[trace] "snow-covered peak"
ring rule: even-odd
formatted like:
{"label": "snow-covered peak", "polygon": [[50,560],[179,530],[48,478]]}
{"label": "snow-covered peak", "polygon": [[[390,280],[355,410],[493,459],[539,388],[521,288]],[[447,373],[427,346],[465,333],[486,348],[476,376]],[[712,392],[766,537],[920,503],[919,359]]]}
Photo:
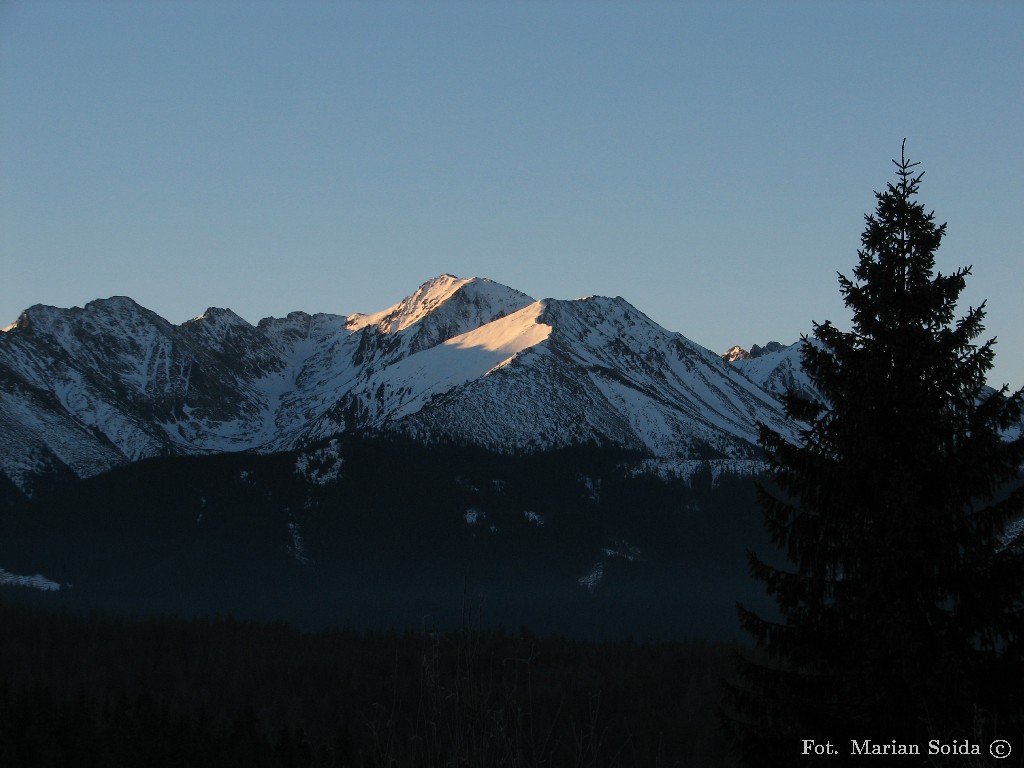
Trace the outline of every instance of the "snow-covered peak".
{"label": "snow-covered peak", "polygon": [[[784,432],[787,428],[780,406],[770,395],[724,363],[718,355],[659,325],[621,297],[592,296],[574,300],[544,299],[512,315],[453,339],[434,349],[411,355],[388,373],[402,372],[364,401],[375,416],[383,402],[391,413],[381,421],[415,437],[446,438],[472,442],[503,451],[511,447],[550,447],[583,443],[609,443],[665,456],[717,454],[736,457],[756,455],[757,421],[764,421]],[[459,377],[436,375],[440,370],[451,371],[464,361],[476,370],[461,369]]]}
{"label": "snow-covered peak", "polygon": [[[4,330],[8,332],[15,330],[49,332],[54,328],[63,325],[65,315],[68,311],[50,305],[36,304],[22,311],[17,320]],[[80,312],[81,308],[73,308]]]}
{"label": "snow-covered peak", "polygon": [[245,358],[250,362],[258,361],[259,366],[275,368],[273,361],[274,353],[264,348],[267,342],[265,334],[250,323],[229,309],[211,307],[197,317],[182,324],[180,329],[185,337],[193,341],[199,341],[209,349]]}
{"label": "snow-covered peak", "polygon": [[512,362],[519,354],[544,342],[553,330],[539,319],[545,307],[543,302],[535,302],[522,309],[410,355],[390,365],[369,380],[364,391],[374,394],[367,400],[371,409],[389,419],[401,418],[421,409],[431,398],[490,375]]}
{"label": "snow-covered peak", "polygon": [[252,325],[229,309],[211,307],[197,317],[182,324],[181,328],[186,332],[204,337],[217,348],[222,348],[228,336],[239,332],[250,333],[255,329]]}
{"label": "snow-covered peak", "polygon": [[560,338],[583,342],[590,347],[601,346],[613,342],[636,352],[650,347],[679,334],[672,334],[621,297],[590,296],[569,301],[552,299],[544,299],[545,310],[540,317],[540,321],[550,324],[557,329]]}
{"label": "snow-covered peak", "polygon": [[242,325],[249,326],[250,324],[245,320],[228,308],[209,307],[202,314],[194,318],[185,324],[203,321],[210,323],[223,323],[231,325]]}
{"label": "snow-covered peak", "polygon": [[[813,383],[802,367],[802,343],[797,343],[786,346],[771,341],[764,349],[774,348],[774,351],[765,351],[758,355],[736,360],[732,363],[734,367],[760,386],[776,395],[780,396],[792,389],[807,397],[818,398],[817,393]],[[817,343],[811,339],[812,344]]]}
{"label": "snow-covered peak", "polygon": [[116,296],[111,298],[92,301],[81,307],[72,307],[68,309],[39,304],[31,306],[22,313],[10,331],[22,331],[35,340],[34,344],[51,343],[70,351],[83,346],[98,351],[109,348],[111,344],[131,343],[141,335],[147,335],[150,329],[159,328],[162,332],[173,327],[166,320],[127,297]]}
{"label": "snow-covered peak", "polygon": [[754,359],[761,357],[768,354],[783,351],[790,345],[784,345],[776,341],[769,341],[763,346],[756,344],[751,346],[749,351],[737,345],[732,347],[721,355],[722,359],[729,363]]}
{"label": "snow-covered peak", "polygon": [[347,321],[348,328],[353,331],[370,326],[376,326],[382,333],[391,334],[403,332],[444,308],[449,307],[469,322],[468,326],[463,323],[459,330],[463,332],[518,310],[532,303],[533,299],[525,294],[486,278],[461,278],[445,273],[422,284],[415,292],[398,303],[380,312],[367,315],[359,314],[351,315]]}
{"label": "snow-covered peak", "polygon": [[[82,330],[89,332],[130,333],[141,325],[159,325],[164,328],[169,328],[171,323],[127,296],[114,296],[109,298],[93,300],[85,304],[84,308],[73,307],[67,310],[47,306],[46,318],[58,321],[61,325],[68,323]],[[30,308],[29,312],[37,311],[37,308]],[[33,319],[38,327],[38,318]]]}
{"label": "snow-covered peak", "polygon": [[104,299],[98,299],[88,302],[84,308],[87,313],[92,312],[112,313],[135,312],[150,312],[131,298],[126,296],[117,295]]}
{"label": "snow-covered peak", "polygon": [[257,326],[260,330],[272,337],[298,337],[307,338],[317,336],[329,335],[345,329],[347,320],[344,316],[327,313],[321,313],[309,314],[303,311],[293,311],[283,318],[268,317],[260,320]]}
{"label": "snow-covered peak", "polygon": [[722,355],[722,359],[730,363],[740,360],[745,360],[750,359],[751,355],[748,351],[737,345],[732,347],[724,353]]}
{"label": "snow-covered peak", "polygon": [[29,323],[28,310],[24,310],[15,321],[4,327],[1,331],[5,334],[18,329],[26,327]]}
{"label": "snow-covered peak", "polygon": [[460,278],[449,274],[445,274],[426,281],[411,295],[394,305],[379,312],[366,315],[362,314],[351,315],[348,319],[348,328],[354,331],[366,326],[375,325],[384,333],[394,333],[404,330],[429,314],[446,301],[461,287],[470,281],[470,278]]}

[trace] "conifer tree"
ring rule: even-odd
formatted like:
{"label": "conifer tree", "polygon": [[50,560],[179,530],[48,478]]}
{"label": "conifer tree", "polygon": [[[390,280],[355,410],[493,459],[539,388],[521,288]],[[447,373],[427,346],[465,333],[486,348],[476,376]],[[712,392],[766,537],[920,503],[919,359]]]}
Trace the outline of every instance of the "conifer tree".
{"label": "conifer tree", "polygon": [[831,741],[839,755],[821,759],[830,766],[852,761],[850,740],[927,745],[929,739],[979,739],[981,731],[1021,743],[1024,623],[1024,536],[1010,534],[1024,507],[1020,478],[1024,441],[1014,430],[1020,424],[1024,391],[993,390],[985,385],[994,358],[994,339],[975,344],[983,329],[984,303],[956,319],[956,305],[971,267],[944,276],[935,269],[935,254],[946,230],[916,199],[922,176],[902,151],[894,181],[876,195],[876,211],[868,215],[852,279],[839,274],[840,291],[852,313],[852,331],[844,332],[828,322],[814,325],[814,341],[803,337],[802,365],[817,387],[817,400],[786,396],[787,412],[803,426],[797,444],[762,425],[760,437],[772,470],[772,488],[759,489],[766,527],[780,551],[775,559],[750,555],[752,573],[777,603],[777,616],[761,616],[740,607],[741,625],[753,636],[756,652],[739,659],[739,682],[731,688],[732,723],[748,762],[759,765],[804,763],[804,740]]}

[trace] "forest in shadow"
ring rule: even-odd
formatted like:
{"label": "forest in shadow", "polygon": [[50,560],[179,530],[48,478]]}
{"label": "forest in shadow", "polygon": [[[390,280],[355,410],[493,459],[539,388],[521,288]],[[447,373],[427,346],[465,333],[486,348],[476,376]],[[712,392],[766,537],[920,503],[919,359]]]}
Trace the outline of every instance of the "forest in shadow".
{"label": "forest in shadow", "polygon": [[716,724],[721,677],[729,668],[732,649],[725,643],[686,642],[586,641],[500,629],[482,630],[469,610],[460,630],[440,632],[430,627],[397,632],[338,629],[305,634],[284,623],[261,623],[232,619],[122,618],[96,612],[55,611],[35,604],[27,591],[0,589],[0,766],[264,766],[576,766],[732,766],[736,759]]}

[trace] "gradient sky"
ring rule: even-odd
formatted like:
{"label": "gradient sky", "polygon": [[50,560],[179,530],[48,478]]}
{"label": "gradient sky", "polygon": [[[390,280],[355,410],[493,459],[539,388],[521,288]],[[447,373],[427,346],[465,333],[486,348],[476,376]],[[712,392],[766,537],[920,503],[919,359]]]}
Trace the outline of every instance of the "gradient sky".
{"label": "gradient sky", "polygon": [[873,192],[890,182],[902,139],[926,172],[920,198],[949,229],[938,259],[941,272],[974,265],[961,308],[988,299],[987,335],[1000,338],[992,383],[1024,383],[1024,2],[526,2],[51,2],[0,2],[0,326],[34,303],[68,306],[125,294],[177,324],[213,306],[229,307],[251,322],[297,310],[344,314],[382,310],[441,272],[489,277],[540,298],[620,294],[659,323],[719,352],[733,345],[795,340],[817,320],[849,327],[835,273],[850,274]]}

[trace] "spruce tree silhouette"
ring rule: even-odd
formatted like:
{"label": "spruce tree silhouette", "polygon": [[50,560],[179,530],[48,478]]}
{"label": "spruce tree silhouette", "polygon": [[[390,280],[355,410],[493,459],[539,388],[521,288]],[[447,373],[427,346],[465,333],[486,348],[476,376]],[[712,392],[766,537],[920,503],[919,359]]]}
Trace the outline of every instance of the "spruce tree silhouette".
{"label": "spruce tree silhouette", "polygon": [[915,200],[923,175],[905,155],[905,141],[894,182],[876,194],[877,210],[868,215],[852,279],[839,275],[840,289],[853,316],[850,333],[827,323],[814,325],[815,342],[803,337],[802,362],[821,396],[816,401],[788,395],[787,413],[804,425],[797,445],[762,425],[761,440],[771,465],[773,485],[759,489],[765,524],[780,552],[775,559],[750,554],[751,571],[777,603],[778,615],[766,618],[739,606],[741,626],[754,638],[755,651],[738,658],[738,681],[728,685],[729,721],[745,760],[754,766],[811,764],[828,741],[837,755],[818,757],[831,766],[860,760],[851,741],[885,746],[918,745],[923,753],[909,762],[927,761],[929,739],[971,741],[1002,736],[1021,744],[1024,622],[1024,537],[1007,533],[1024,502],[1020,479],[1024,440],[1007,438],[1021,418],[1024,393],[986,387],[995,340],[974,344],[983,331],[984,303],[955,320],[957,302],[971,267],[946,275],[935,271],[935,254],[946,230]]}

